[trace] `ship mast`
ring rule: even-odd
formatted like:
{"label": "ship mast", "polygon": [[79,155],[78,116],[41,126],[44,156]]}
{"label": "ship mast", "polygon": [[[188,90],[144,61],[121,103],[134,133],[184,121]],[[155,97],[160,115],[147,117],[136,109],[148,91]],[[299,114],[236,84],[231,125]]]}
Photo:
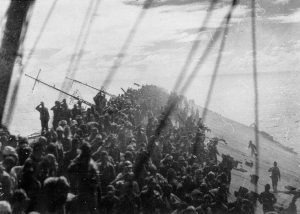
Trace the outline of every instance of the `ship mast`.
{"label": "ship mast", "polygon": [[68,93],[45,82],[40,80],[41,79],[35,78],[27,74],[25,74],[25,76],[34,80],[35,80],[35,84],[37,82],[42,84],[46,86],[62,93],[73,98],[74,99],[78,100],[80,102],[85,104],[89,106],[94,106],[93,104],[85,100],[73,95]]}
{"label": "ship mast", "polygon": [[110,96],[111,97],[116,97],[116,96],[105,91],[92,86],[86,83],[84,83],[78,80],[67,77],[65,78],[68,79],[72,81],[88,87],[98,91],[99,92],[101,92],[105,94]]}

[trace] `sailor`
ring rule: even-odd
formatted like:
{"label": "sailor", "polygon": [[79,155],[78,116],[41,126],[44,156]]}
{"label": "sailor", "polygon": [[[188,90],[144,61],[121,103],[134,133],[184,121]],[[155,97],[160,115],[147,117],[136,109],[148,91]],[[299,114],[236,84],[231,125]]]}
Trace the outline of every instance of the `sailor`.
{"label": "sailor", "polygon": [[74,105],[71,111],[71,115],[73,120],[75,120],[77,116],[81,116],[82,115],[81,108],[80,110],[77,104],[74,104]]}
{"label": "sailor", "polygon": [[37,112],[38,110],[40,114],[41,125],[42,129],[42,132],[45,131],[47,132],[48,130],[49,114],[48,109],[44,106],[44,102],[41,102],[36,108]]}
{"label": "sailor", "polygon": [[270,186],[271,185],[267,184],[265,186],[265,191],[261,193],[259,197],[259,201],[263,206],[263,212],[266,213],[273,211],[274,211],[274,206],[273,206],[276,202],[277,200],[275,196],[270,191]]}
{"label": "sailor", "polygon": [[280,171],[278,167],[277,166],[277,162],[275,161],[273,165],[273,167],[272,167],[267,171],[271,172],[271,175],[270,176],[272,180],[272,185],[274,192],[277,192],[277,186],[278,182],[280,179]]}
{"label": "sailor", "polygon": [[70,180],[70,185],[72,189],[77,195],[76,199],[73,201],[76,201],[75,205],[73,209],[75,209],[70,213],[96,213],[97,208],[98,188],[100,188],[98,167],[91,157],[91,148],[89,144],[85,142],[80,147],[80,153],[71,163],[68,168],[68,172]]}
{"label": "sailor", "polygon": [[54,117],[53,118],[53,128],[56,129],[58,125],[58,123],[61,119],[61,115],[62,111],[61,104],[59,101],[55,101],[55,107],[54,105],[51,109],[53,112]]}
{"label": "sailor", "polygon": [[218,143],[218,139],[216,138],[212,138],[207,145],[208,149],[208,156],[210,163],[215,164],[217,164],[217,155],[220,155],[217,148]]}
{"label": "sailor", "polygon": [[62,120],[66,120],[68,124],[70,122],[71,114],[70,110],[69,109],[68,105],[66,101],[66,99],[63,99],[62,103],[61,101],[61,118]]}
{"label": "sailor", "polygon": [[249,142],[248,148],[252,149],[251,150],[251,156],[252,158],[254,154],[256,157],[257,153],[257,149],[255,145],[253,144],[251,140]]}
{"label": "sailor", "polygon": [[68,106],[67,101],[66,103],[66,99],[63,99],[61,103],[61,104],[62,109],[66,110],[64,109],[69,109]]}

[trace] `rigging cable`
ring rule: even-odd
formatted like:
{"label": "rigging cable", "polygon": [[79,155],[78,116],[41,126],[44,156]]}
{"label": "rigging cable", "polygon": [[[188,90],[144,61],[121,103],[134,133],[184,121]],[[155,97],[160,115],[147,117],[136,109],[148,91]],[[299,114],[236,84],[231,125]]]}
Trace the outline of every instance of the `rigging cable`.
{"label": "rigging cable", "polygon": [[24,70],[25,70],[28,65],[31,58],[34,53],[39,42],[43,34],[50,19],[56,6],[58,0],[54,0],[51,6],[43,23],[38,35],[37,36],[34,42],[33,46],[30,50],[30,51],[26,60],[23,64],[22,67],[22,74]]}
{"label": "rigging cable", "polygon": [[[255,124],[254,128],[255,134],[255,145],[257,149],[257,154],[255,157],[255,176],[256,174],[259,178],[259,157],[260,153],[259,148],[259,99],[258,85],[257,72],[257,55],[256,34],[256,7],[255,0],[251,1],[252,10],[251,17],[252,17],[251,21],[252,33],[252,52],[253,68],[253,72],[254,92],[254,116]],[[255,184],[255,192],[258,193],[258,186],[259,185]]]}
{"label": "rigging cable", "polygon": [[[208,93],[207,94],[204,107],[203,109],[202,116],[203,122],[205,121],[208,111],[208,109],[212,95],[214,87],[218,73],[220,65],[222,58],[223,52],[227,38],[229,29],[228,26],[226,26],[223,36],[218,54],[218,56],[215,64],[213,73],[211,79]],[[242,186],[244,187],[245,181],[247,180],[244,176],[243,178],[243,182]]]}
{"label": "rigging cable", "polygon": [[[229,30],[228,26],[226,26],[221,43],[217,59],[215,64],[214,69],[209,88],[205,102],[204,108],[202,113],[202,117],[203,121],[205,121],[208,111],[208,109],[213,91],[213,90],[218,73],[220,65],[222,58],[222,54],[225,47],[226,40],[228,35],[228,30]],[[244,181],[242,186],[244,186],[244,184],[246,179],[244,176]]]}
{"label": "rigging cable", "polygon": [[[169,105],[161,114],[161,119],[155,130],[154,136],[149,140],[149,142],[147,150],[148,151],[147,156],[143,157],[140,164],[136,166],[135,171],[135,176],[139,178],[139,173],[141,172],[143,164],[146,162],[151,155],[156,141],[160,135],[162,130],[165,128],[166,122],[178,103],[180,99],[176,99],[174,100],[169,100],[171,101]],[[202,55],[197,64],[188,78],[182,88],[180,92],[181,92],[180,95],[183,95],[193,79],[193,78],[196,74],[210,52],[211,48],[213,47],[215,42],[219,37],[221,33],[219,29],[224,25],[228,27],[229,22],[231,18],[231,15],[234,9],[237,4],[237,0],[232,0],[232,3],[229,11],[222,21],[221,24],[215,32],[213,36],[213,39],[211,40],[210,41]]]}
{"label": "rigging cable", "polygon": [[[50,19],[51,15],[52,15],[58,0],[54,0],[48,12],[40,30],[34,42],[33,46],[30,50],[30,51],[24,63],[22,63],[23,59],[21,57],[21,64],[19,72],[20,72],[12,91],[11,99],[9,101],[9,110],[7,111],[6,120],[6,124],[10,125],[12,115],[14,111],[20,84],[21,78],[30,61],[43,34]],[[28,27],[28,25],[26,28],[26,32]],[[21,42],[22,45],[24,41]],[[22,39],[24,40],[25,38]]]}
{"label": "rigging cable", "polygon": [[[232,13],[234,9],[237,4],[237,0],[233,0],[231,6],[231,7],[227,15],[226,15],[222,21],[220,26],[219,27],[215,32],[213,36],[213,39],[210,40],[204,52],[200,58],[198,62],[194,68],[192,72],[188,77],[185,83],[179,92],[179,95],[183,95],[188,88],[197,73],[203,64],[215,43],[215,41],[217,41],[221,34],[221,31],[218,29],[225,25],[227,29],[231,18]],[[175,100],[166,111],[165,115],[163,120],[166,120],[172,112],[173,110],[177,104],[178,100]],[[161,123],[158,127],[162,126]],[[165,123],[165,121],[162,121],[162,123]],[[158,133],[160,133],[161,129],[160,132],[158,129]]]}
{"label": "rigging cable", "polygon": [[[64,76],[69,76],[73,69],[75,64],[79,49],[80,49],[80,45],[86,29],[88,21],[91,17],[91,14],[90,14],[93,8],[93,6],[94,0],[90,0],[87,10],[84,16],[83,22],[82,22],[78,37],[77,38],[73,52],[70,59],[69,64],[67,68],[66,75]],[[66,78],[65,77],[61,88],[64,91],[68,92],[72,86],[72,84],[69,84],[70,82],[71,81]],[[65,95],[62,93],[59,94],[59,99],[62,99]]]}
{"label": "rigging cable", "polygon": [[188,69],[197,50],[199,46],[200,42],[200,40],[201,32],[205,30],[207,24],[210,18],[215,5],[216,4],[218,0],[212,0],[205,17],[201,27],[198,30],[198,34],[192,46],[192,47],[187,56],[185,62],[177,79],[172,91],[175,91],[178,87],[179,89],[180,84],[182,81],[184,77],[184,75]]}
{"label": "rigging cable", "polygon": [[142,22],[146,14],[147,10],[151,5],[153,1],[154,0],[146,0],[143,5],[142,11],[139,14],[125,41],[122,46],[118,54],[117,53],[117,57],[113,64],[110,68],[106,77],[102,85],[105,88],[107,88],[111,82],[118,69],[121,65],[128,49],[134,38],[136,34],[137,30]]}
{"label": "rigging cable", "polygon": [[[209,42],[205,50],[203,55],[201,56],[196,65],[189,76],[188,77],[185,83],[181,89],[180,92],[180,94],[184,94],[187,89],[192,82],[199,69],[201,68],[209,53],[211,52],[212,48],[215,44],[214,40],[215,41],[217,41],[221,34],[221,32],[218,28],[212,37],[212,38]],[[222,25],[228,26],[229,22],[231,18],[232,13],[238,2],[238,0],[233,0],[229,11],[222,21],[220,26],[224,26]]]}
{"label": "rigging cable", "polygon": [[[18,45],[14,47],[15,44],[12,44],[14,53],[12,54],[8,51],[8,58],[10,54],[14,59],[13,65],[11,64],[10,72],[10,77],[6,80],[7,88],[3,85],[3,91],[5,91],[5,98],[6,100],[2,102],[1,107],[1,119],[0,123],[2,123],[9,127],[11,119],[12,114],[15,104],[21,76],[20,74],[16,79],[16,83],[12,86],[11,82],[12,76],[15,66],[19,60],[20,63],[22,61],[23,53],[24,48],[23,47],[25,38],[31,18],[33,9],[36,0],[31,0],[21,5],[22,2],[12,2],[8,10],[7,15],[8,20],[11,12],[11,16],[17,16],[19,15],[14,13],[20,12],[16,7],[25,7],[26,14],[21,14],[20,18],[23,20],[14,20],[19,22],[17,25],[21,23],[22,25],[22,29],[15,29],[15,27],[8,30],[10,34],[12,30],[14,35],[16,30],[18,33],[10,38],[10,42],[14,42]],[[12,24],[11,21],[7,20],[6,27]],[[1,45],[7,45],[8,41],[4,41],[5,39],[2,40],[3,44]],[[4,69],[3,73],[4,75],[6,71]],[[5,76],[3,76],[3,80],[5,80]],[[13,37],[18,36],[18,38]],[[12,91],[9,89],[12,88]],[[26,15],[23,17],[21,16]],[[17,39],[16,41],[13,40]]]}
{"label": "rigging cable", "polygon": [[96,0],[96,4],[93,11],[92,16],[88,24],[86,32],[84,36],[83,41],[80,48],[77,59],[74,63],[73,70],[70,71],[69,76],[64,77],[67,79],[72,78],[74,78],[75,75],[78,69],[80,62],[81,59],[83,55],[85,45],[86,45],[88,38],[90,34],[91,28],[98,10],[99,5],[101,1],[102,0]]}
{"label": "rigging cable", "polygon": [[209,90],[206,97],[204,108],[202,114],[202,118],[204,123],[207,113],[208,109],[213,91],[213,90],[218,73],[221,62],[223,55],[223,53],[227,39],[229,28],[227,23],[225,27],[225,28],[218,53],[217,59],[215,64],[209,87]]}

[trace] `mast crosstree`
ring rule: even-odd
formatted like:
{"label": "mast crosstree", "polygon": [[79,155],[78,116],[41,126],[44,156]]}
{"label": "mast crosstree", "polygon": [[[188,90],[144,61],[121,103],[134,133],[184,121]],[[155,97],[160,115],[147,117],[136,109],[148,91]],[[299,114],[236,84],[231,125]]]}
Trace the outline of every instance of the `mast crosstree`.
{"label": "mast crosstree", "polygon": [[78,80],[67,77],[65,78],[68,79],[72,81],[88,87],[98,91],[99,92],[101,92],[107,95],[112,97],[116,97],[116,96],[101,89],[99,89],[86,83],[84,83]]}
{"label": "mast crosstree", "polygon": [[79,97],[68,93],[45,82],[40,80],[41,79],[35,78],[27,74],[25,74],[25,76],[34,80],[35,80],[35,85],[36,83],[36,82],[41,83],[46,86],[62,93],[70,97],[71,97],[76,100],[89,106],[93,106],[95,105],[81,98],[79,98]]}

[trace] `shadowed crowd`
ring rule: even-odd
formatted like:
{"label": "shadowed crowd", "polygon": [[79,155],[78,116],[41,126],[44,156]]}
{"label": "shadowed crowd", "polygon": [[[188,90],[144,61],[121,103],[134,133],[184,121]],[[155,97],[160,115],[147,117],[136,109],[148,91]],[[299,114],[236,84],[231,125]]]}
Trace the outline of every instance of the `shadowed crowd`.
{"label": "shadowed crowd", "polygon": [[[1,154],[0,181],[1,185],[0,206],[0,213],[10,214],[35,213],[79,214],[83,213],[146,214],[154,213],[159,214],[224,214],[254,214],[259,201],[263,206],[263,212],[275,211],[274,206],[277,198],[270,191],[270,185],[266,184],[264,193],[258,194],[243,187],[230,194],[231,172],[237,163],[231,156],[219,154],[217,144],[227,142],[223,139],[208,136],[210,130],[203,122],[199,115],[199,110],[189,104],[188,100],[172,93],[167,100],[168,94],[155,86],[143,86],[138,89],[129,88],[124,94],[109,99],[100,91],[94,98],[95,105],[85,109],[80,101],[70,109],[65,99],[61,102],[57,101],[51,109],[53,113],[52,128],[49,130],[50,115],[43,102],[35,108],[40,112],[41,129],[41,135],[31,139],[12,135],[3,127],[0,132]],[[164,128],[157,137],[155,132],[161,121],[163,112],[174,99],[179,100],[172,113],[164,123]],[[297,209],[295,203],[298,196],[296,194],[289,207],[280,213],[296,213]],[[152,138],[154,145],[148,146]]]}

